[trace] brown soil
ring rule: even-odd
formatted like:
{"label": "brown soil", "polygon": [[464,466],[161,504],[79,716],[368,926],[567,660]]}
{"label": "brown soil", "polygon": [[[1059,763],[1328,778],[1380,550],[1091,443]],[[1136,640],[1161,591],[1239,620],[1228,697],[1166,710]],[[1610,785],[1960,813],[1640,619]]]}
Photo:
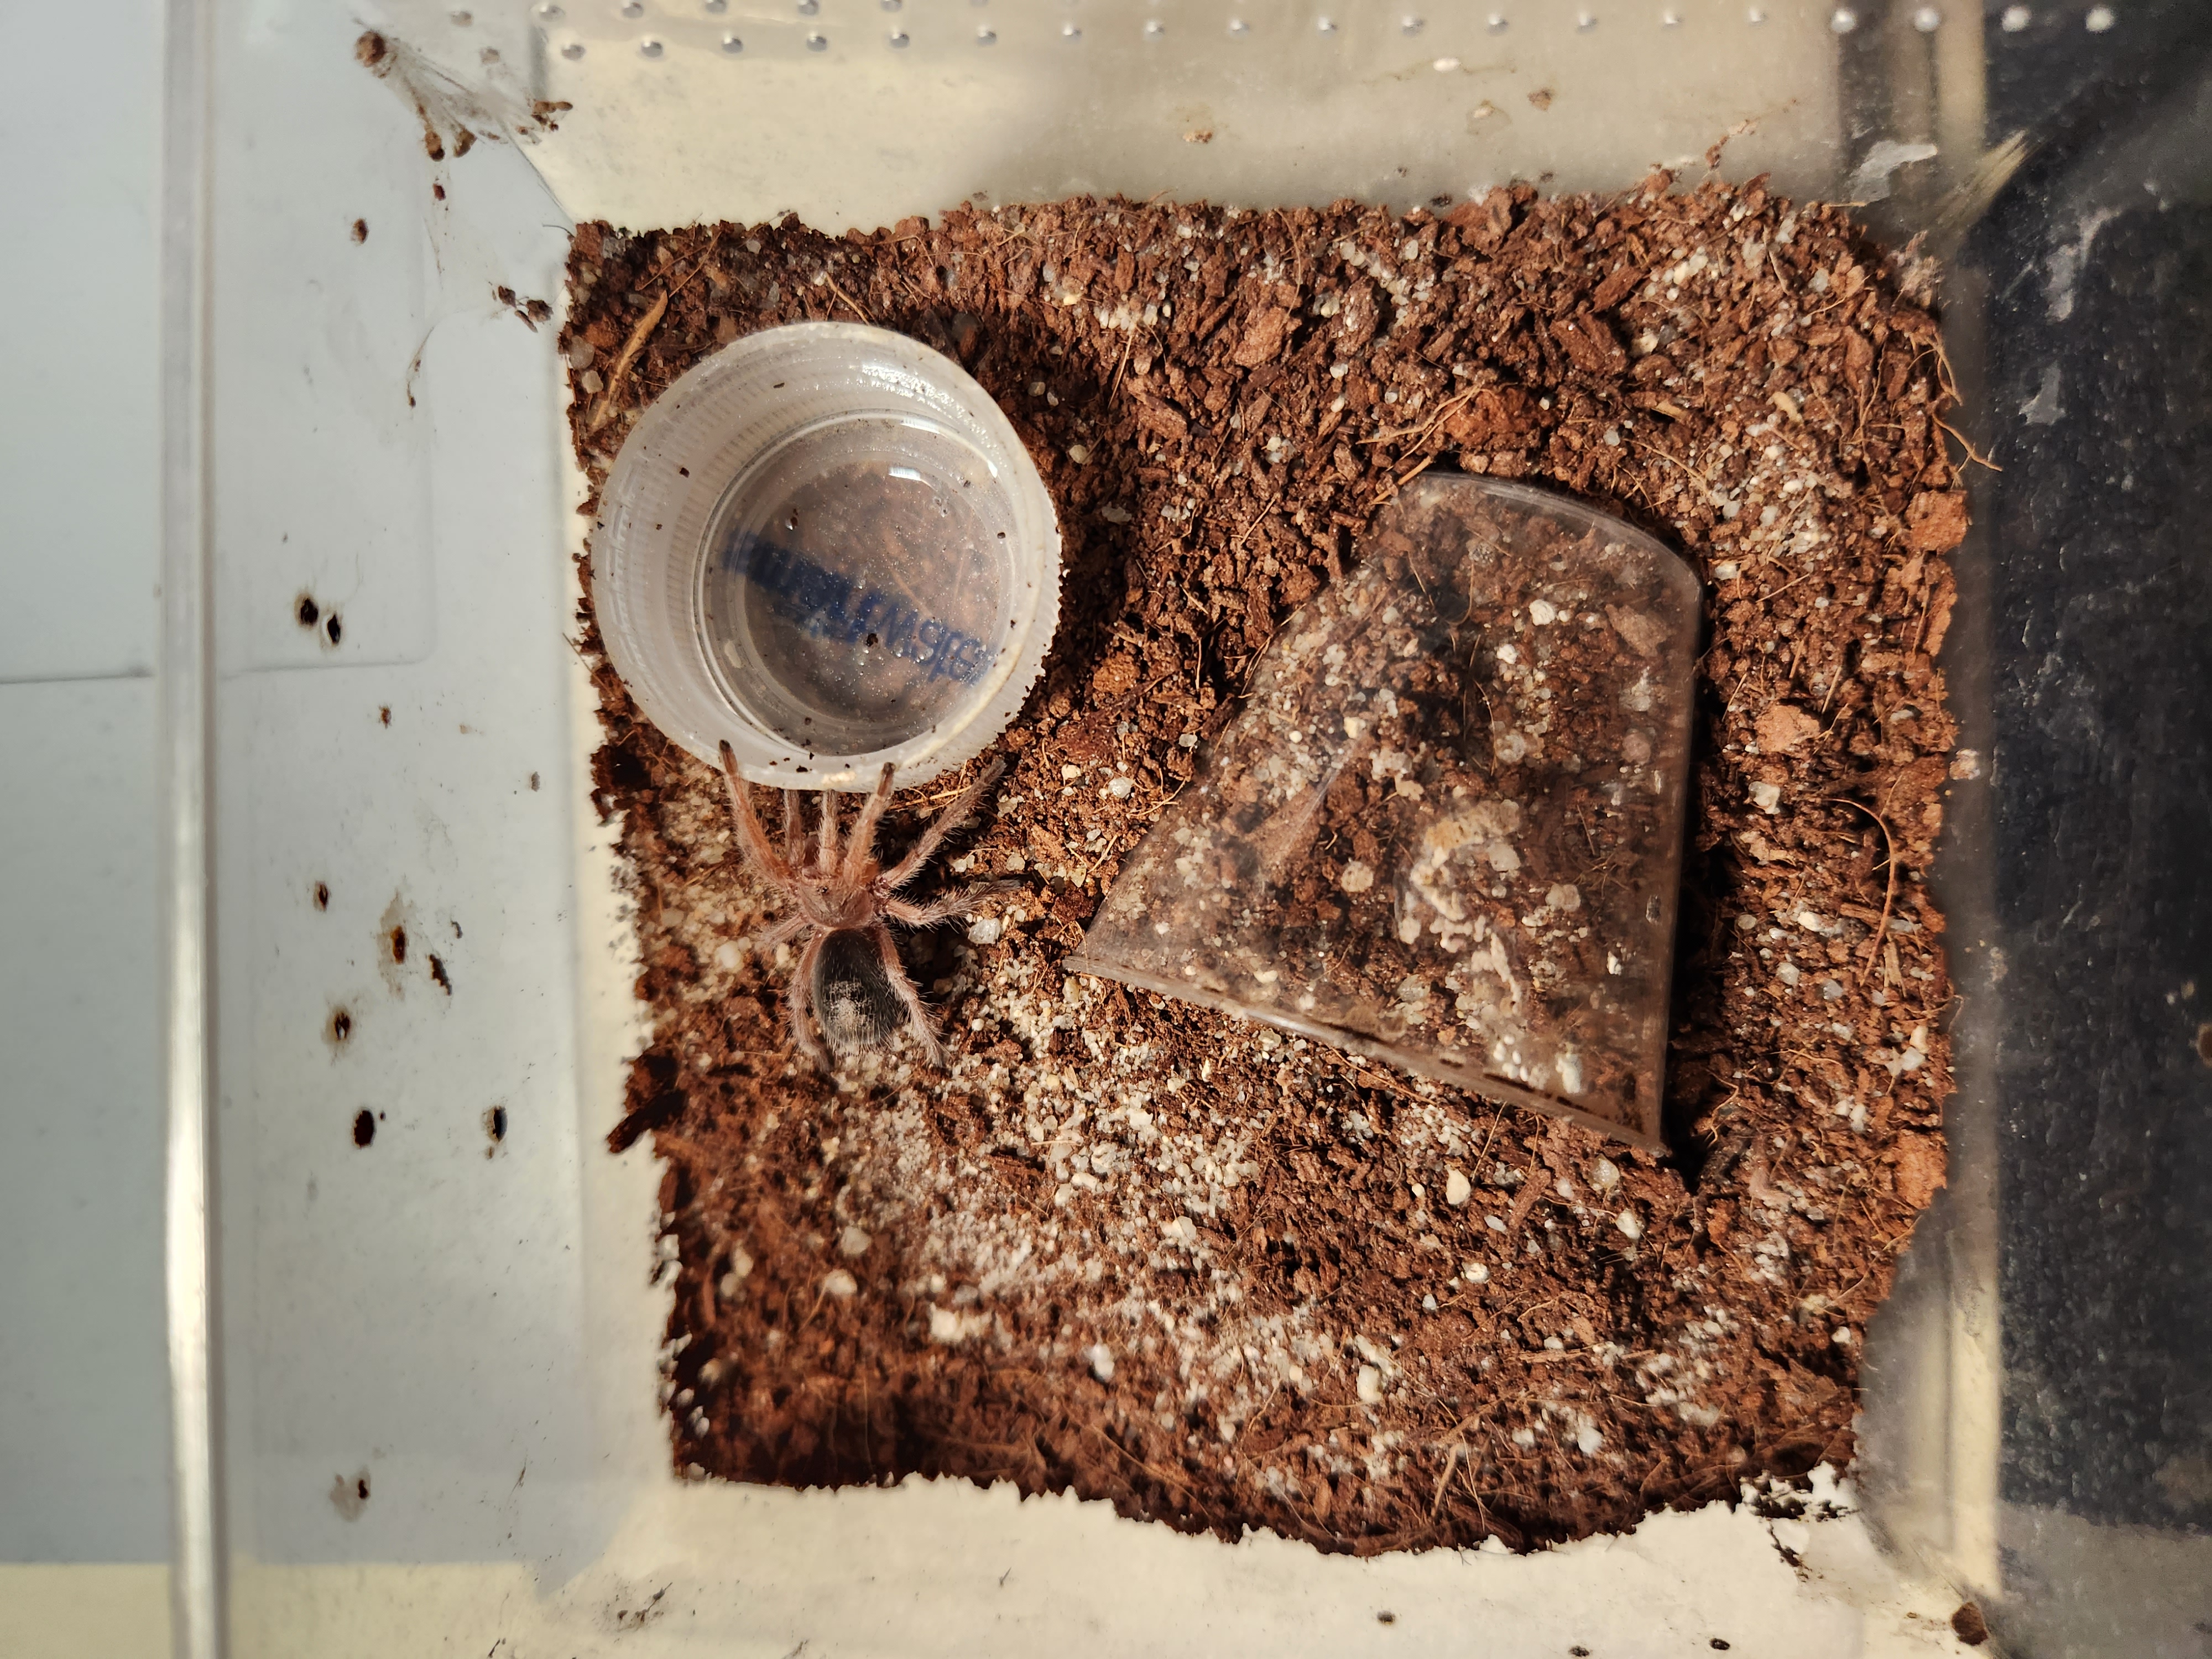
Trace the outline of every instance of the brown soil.
{"label": "brown soil", "polygon": [[[1850,1458],[1858,1335],[1942,1171],[1949,980],[1923,883],[1948,775],[1965,775],[1937,670],[1964,509],[1937,420],[1948,400],[1936,331],[1914,276],[1861,243],[1842,211],[1658,177],[1614,199],[1496,192],[1442,219],[1355,206],[1266,214],[1091,200],[975,214],[836,238],[785,225],[576,235],[567,330],[578,453],[599,483],[636,409],[714,345],[768,324],[860,314],[953,352],[1008,411],[1055,495],[1067,544],[1063,623],[1044,678],[1003,744],[1013,769],[946,864],[1027,883],[969,931],[907,938],[908,964],[945,1016],[948,1068],[921,1067],[911,1043],[821,1079],[795,1063],[781,1023],[787,966],[747,948],[770,911],[737,853],[714,775],[641,723],[582,618],[605,707],[597,799],[623,819],[652,1028],[613,1145],[653,1132],[665,1169],[662,1273],[676,1284],[665,1374],[679,1469],[791,1486],[885,1480],[913,1470],[1076,1492],[1190,1530],[1257,1527],[1362,1553],[1500,1538],[1514,1547],[1631,1525],[1651,1508],[1733,1495],[1741,1479]],[[1249,689],[1256,656],[1287,615],[1347,570],[1379,506],[1424,466],[1553,485],[1630,518],[1680,550],[1709,586],[1667,1087],[1668,1159],[1185,1004],[1062,973],[1125,857]],[[894,848],[960,786],[952,777],[903,798],[885,827]]]}

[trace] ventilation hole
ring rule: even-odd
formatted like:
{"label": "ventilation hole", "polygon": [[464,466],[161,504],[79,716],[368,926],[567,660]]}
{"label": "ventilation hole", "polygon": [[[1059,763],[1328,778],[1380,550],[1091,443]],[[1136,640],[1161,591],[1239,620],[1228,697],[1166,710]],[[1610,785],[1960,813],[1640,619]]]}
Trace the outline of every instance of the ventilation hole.
{"label": "ventilation hole", "polygon": [[502,1142],[507,1132],[508,1115],[505,1107],[495,1105],[489,1109],[485,1115],[485,1127],[490,1139],[494,1143]]}
{"label": "ventilation hole", "polygon": [[339,643],[342,636],[342,627],[339,615],[333,611],[324,622],[324,631],[330,643],[334,646]]}
{"label": "ventilation hole", "polygon": [[388,945],[392,959],[395,964],[404,964],[406,958],[408,945],[407,935],[404,926],[394,926],[388,935]]}
{"label": "ventilation hole", "polygon": [[300,626],[313,629],[320,619],[320,611],[315,599],[303,592],[297,600],[295,616]]}
{"label": "ventilation hole", "polygon": [[330,890],[327,883],[319,881],[315,885],[313,890],[313,902],[315,908],[319,911],[327,911],[330,901]]}
{"label": "ventilation hole", "polygon": [[[374,1115],[366,1108],[357,1112],[352,1124],[352,1138],[356,1147],[366,1148],[373,1143],[376,1131],[376,1125]],[[366,1496],[365,1482],[362,1495]]]}
{"label": "ventilation hole", "polygon": [[333,1011],[328,1027],[328,1035],[333,1042],[342,1044],[349,1039],[354,1026],[349,1012],[342,1007]]}
{"label": "ventilation hole", "polygon": [[441,957],[434,953],[427,957],[430,977],[449,997],[453,994],[453,987]]}
{"label": "ventilation hole", "polygon": [[356,244],[365,243],[369,230],[364,218],[357,218],[352,223],[350,234],[352,240]]}

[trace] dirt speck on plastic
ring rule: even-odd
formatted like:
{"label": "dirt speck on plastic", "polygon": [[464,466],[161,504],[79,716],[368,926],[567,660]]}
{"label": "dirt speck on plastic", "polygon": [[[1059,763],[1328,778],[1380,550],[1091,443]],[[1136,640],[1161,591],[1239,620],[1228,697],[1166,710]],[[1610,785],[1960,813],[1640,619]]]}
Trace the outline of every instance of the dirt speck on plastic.
{"label": "dirt speck on plastic", "polygon": [[364,1510],[370,1497],[370,1481],[368,1472],[364,1468],[350,1477],[341,1474],[334,1477],[328,1494],[331,1503],[341,1519],[349,1522],[358,1520]]}
{"label": "dirt speck on plastic", "polygon": [[[948,1066],[922,1067],[911,1044],[823,1078],[795,1062],[782,1034],[787,962],[753,944],[774,916],[736,847],[717,778],[641,721],[580,613],[605,728],[590,787],[621,832],[651,1030],[611,1146],[650,1138],[664,1164],[660,1251],[640,1240],[640,1267],[673,1286],[663,1385],[678,1471],[795,1486],[887,1481],[915,1471],[1077,1493],[1232,1540],[1248,1525],[1352,1552],[1570,1539],[1851,1456],[1857,1341],[1942,1170],[1951,988],[1925,874],[1954,762],[1940,669],[1963,505],[1938,423],[1951,395],[1923,271],[1866,245],[1842,210],[1657,176],[1622,196],[1544,200],[1516,188],[1431,216],[1355,205],[1268,213],[1099,199],[974,211],[831,237],[787,222],[647,234],[579,228],[564,333],[577,453],[596,486],[643,404],[717,344],[777,322],[865,314],[953,354],[1005,407],[1054,494],[1066,543],[1062,625],[1043,678],[1000,745],[1012,770],[932,879],[1014,874],[1026,885],[965,927],[907,936],[908,971],[945,1020]],[[1447,467],[1556,489],[1626,518],[1681,554],[1705,584],[1687,849],[1668,1046],[1664,1158],[1249,1023],[1064,971],[1121,864],[1246,699],[1257,657],[1294,610],[1354,569],[1378,509],[1424,468]],[[894,854],[967,777],[903,793],[884,826]]]}

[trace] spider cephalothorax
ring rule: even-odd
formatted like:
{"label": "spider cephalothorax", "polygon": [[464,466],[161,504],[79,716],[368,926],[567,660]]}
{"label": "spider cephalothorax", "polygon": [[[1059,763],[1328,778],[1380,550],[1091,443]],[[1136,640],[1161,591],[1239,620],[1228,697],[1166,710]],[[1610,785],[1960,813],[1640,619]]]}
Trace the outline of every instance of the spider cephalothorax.
{"label": "spider cephalothorax", "polygon": [[786,1004],[792,1040],[810,1060],[827,1070],[830,1043],[846,1050],[879,1047],[910,1022],[932,1062],[942,1062],[943,1048],[918,993],[903,969],[887,921],[921,928],[969,915],[983,898],[1007,884],[987,882],[957,889],[923,904],[897,896],[921,872],[948,832],[963,822],[1004,769],[995,761],[932,822],[898,864],[884,870],[872,855],[875,832],[890,798],[892,768],[888,763],[841,847],[836,793],[821,793],[817,835],[803,834],[798,792],[783,791],[784,837],[781,852],[772,845],[757,817],[730,744],[723,743],[720,751],[738,839],[757,874],[791,909],[759,936],[763,952],[804,936]]}

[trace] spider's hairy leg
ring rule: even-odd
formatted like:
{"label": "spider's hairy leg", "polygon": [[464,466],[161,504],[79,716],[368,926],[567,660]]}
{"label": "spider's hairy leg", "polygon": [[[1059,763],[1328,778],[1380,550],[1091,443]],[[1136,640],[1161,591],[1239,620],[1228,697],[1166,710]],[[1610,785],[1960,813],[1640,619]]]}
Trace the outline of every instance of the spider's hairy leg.
{"label": "spider's hairy leg", "polygon": [[820,820],[818,832],[818,849],[815,873],[818,878],[826,880],[833,878],[836,872],[839,849],[836,793],[824,789],[819,794]]}
{"label": "spider's hairy leg", "polygon": [[804,911],[794,911],[777,921],[761,933],[752,942],[755,955],[765,957],[781,945],[796,938],[812,924]]}
{"label": "spider's hairy leg", "polygon": [[857,884],[860,871],[872,855],[877,828],[891,797],[892,763],[884,763],[877,788],[871,793],[849,835],[839,877],[847,884]]}
{"label": "spider's hairy leg", "polygon": [[813,1027],[811,988],[825,935],[814,932],[802,949],[787,995],[787,1023],[793,1042],[801,1054],[823,1073],[831,1071],[829,1052]]}
{"label": "spider's hairy leg", "polygon": [[988,880],[965,885],[921,905],[892,896],[883,902],[885,915],[908,927],[926,927],[972,914],[978,905],[989,897],[1021,890],[1024,884],[1015,878]]}
{"label": "spider's hairy leg", "polygon": [[931,1064],[942,1066],[945,1052],[930,1015],[904,970],[890,932],[879,921],[870,923],[866,930],[878,948],[886,980],[904,1006],[918,1037]]}
{"label": "spider's hairy leg", "polygon": [[741,847],[758,873],[775,884],[787,887],[792,878],[792,867],[770,845],[752,808],[749,791],[738,772],[732,746],[726,740],[719,746],[735,830]]}
{"label": "spider's hairy leg", "polygon": [[800,817],[800,804],[798,792],[782,790],[785,857],[790,868],[795,872],[803,867],[805,860]]}
{"label": "spider's hairy leg", "polygon": [[903,859],[881,878],[881,891],[895,892],[918,875],[949,832],[966,819],[986,793],[1005,772],[1005,762],[996,759],[930,824]]}

